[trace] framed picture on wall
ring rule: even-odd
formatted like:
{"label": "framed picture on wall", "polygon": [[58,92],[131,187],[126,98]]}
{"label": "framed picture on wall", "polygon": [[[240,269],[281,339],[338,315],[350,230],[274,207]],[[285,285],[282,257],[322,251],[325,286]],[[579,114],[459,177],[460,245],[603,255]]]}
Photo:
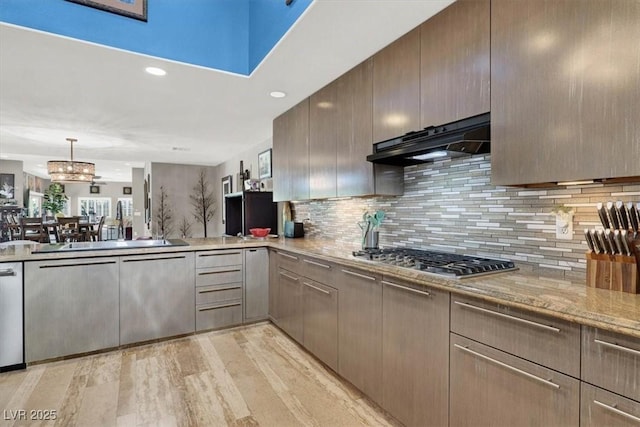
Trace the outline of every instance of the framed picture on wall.
{"label": "framed picture on wall", "polygon": [[131,195],[132,193],[132,187],[123,187],[123,194],[126,195]]}
{"label": "framed picture on wall", "polygon": [[13,199],[15,194],[15,174],[0,174],[0,198],[7,199]]}
{"label": "framed picture on wall", "polygon": [[100,192],[100,187],[96,185],[91,185],[90,188],[90,193],[93,194],[99,194]]}
{"label": "framed picture on wall", "polygon": [[226,206],[226,200],[225,195],[228,194],[232,193],[232,177],[233,176],[229,175],[222,178],[222,204],[221,202],[222,210],[222,223],[225,224],[225,220],[226,220],[225,216]]}
{"label": "framed picture on wall", "polygon": [[66,0],[68,1],[91,7],[143,21],[147,22],[147,0]]}
{"label": "framed picture on wall", "polygon": [[263,179],[272,177],[272,149],[269,149],[262,152],[258,155],[258,159],[259,179]]}

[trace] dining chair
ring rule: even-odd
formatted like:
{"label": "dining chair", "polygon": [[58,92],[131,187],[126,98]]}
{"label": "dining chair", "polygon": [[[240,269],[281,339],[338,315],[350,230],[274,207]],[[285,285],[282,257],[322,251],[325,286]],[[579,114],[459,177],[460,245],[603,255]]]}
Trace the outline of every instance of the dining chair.
{"label": "dining chair", "polygon": [[89,232],[90,240],[93,241],[101,241],[102,239],[102,232],[105,220],[105,216],[101,216],[100,220],[96,229],[91,229]]}
{"label": "dining chair", "polygon": [[48,238],[47,234],[44,229],[43,224],[42,217],[22,217],[20,221],[21,235],[21,240],[29,240],[42,243],[48,243]]}
{"label": "dining chair", "polygon": [[72,217],[62,217],[58,218],[58,234],[61,241],[77,241],[81,240],[81,236],[79,223],[80,217],[76,216]]}
{"label": "dining chair", "polygon": [[21,239],[21,234],[20,219],[14,214],[9,214],[7,217],[7,223],[9,231],[9,239],[13,241]]}

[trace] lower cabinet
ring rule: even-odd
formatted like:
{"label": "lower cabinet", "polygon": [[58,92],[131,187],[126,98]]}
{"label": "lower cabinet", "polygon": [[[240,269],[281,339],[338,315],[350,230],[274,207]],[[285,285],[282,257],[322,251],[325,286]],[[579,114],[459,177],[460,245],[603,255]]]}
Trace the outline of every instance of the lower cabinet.
{"label": "lower cabinet", "polygon": [[303,345],[319,359],[325,363],[335,371],[338,371],[338,291],[332,287],[304,278],[302,279],[303,291]]}
{"label": "lower cabinet", "polygon": [[194,303],[195,299],[194,256],[192,252],[126,256],[120,258],[120,345],[195,332]]}
{"label": "lower cabinet", "polygon": [[450,339],[450,426],[521,426],[525,425],[546,426],[579,426],[580,381],[577,379],[452,333]]}
{"label": "lower cabinet", "polygon": [[279,269],[278,304],[278,308],[279,320],[278,325],[297,342],[303,343],[303,318],[302,289],[301,276],[287,270]]}
{"label": "lower cabinet", "polygon": [[415,286],[385,278],[382,282],[383,287],[382,318],[382,407],[407,426],[448,426],[449,374],[449,293]]}
{"label": "lower cabinet", "polygon": [[269,301],[269,267],[268,250],[265,248],[258,248],[254,249],[244,249],[244,321],[254,321],[263,320],[268,317]]}
{"label": "lower cabinet", "polygon": [[583,427],[595,427],[610,426],[631,427],[640,425],[640,402],[620,396],[602,389],[583,382],[581,386],[581,421],[580,425]]}
{"label": "lower cabinet", "polygon": [[382,289],[379,276],[368,272],[349,268],[341,268],[336,274],[336,284],[339,290],[338,321],[338,373],[379,404],[382,402]]}
{"label": "lower cabinet", "polygon": [[269,300],[268,305],[269,306],[268,310],[269,318],[277,325],[279,325],[278,297],[279,291],[279,281],[278,258],[278,253],[274,250],[269,250],[269,289],[268,296]]}
{"label": "lower cabinet", "polygon": [[25,338],[26,362],[31,362],[119,346],[119,291],[118,287],[119,265],[117,257],[97,258],[25,262],[24,282],[25,302]]}

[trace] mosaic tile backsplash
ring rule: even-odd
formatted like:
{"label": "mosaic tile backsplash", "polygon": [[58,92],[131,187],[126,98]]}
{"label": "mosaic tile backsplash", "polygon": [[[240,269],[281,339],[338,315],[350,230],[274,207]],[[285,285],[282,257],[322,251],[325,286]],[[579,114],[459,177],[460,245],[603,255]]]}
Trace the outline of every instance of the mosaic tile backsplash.
{"label": "mosaic tile backsplash", "polygon": [[[305,235],[329,238],[354,249],[360,248],[361,232],[357,224],[365,211],[383,210],[386,216],[380,228],[379,242],[381,247],[406,246],[425,248],[478,256],[497,257],[514,261],[521,270],[568,278],[584,278],[586,273],[584,228],[602,229],[595,207],[596,203],[609,201],[640,202],[640,182],[627,184],[596,184],[538,189],[496,187],[490,183],[490,155],[486,155],[405,167],[405,190],[403,196],[320,200],[292,203],[293,219],[305,222]],[[559,205],[575,209],[572,240],[557,239],[555,232],[556,217],[551,211]]]}

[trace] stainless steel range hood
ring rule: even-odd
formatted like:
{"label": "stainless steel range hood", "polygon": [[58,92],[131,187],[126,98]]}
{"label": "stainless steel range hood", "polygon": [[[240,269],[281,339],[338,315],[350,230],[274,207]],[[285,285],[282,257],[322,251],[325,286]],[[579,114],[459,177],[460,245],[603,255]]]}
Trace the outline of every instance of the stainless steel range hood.
{"label": "stainless steel range hood", "polygon": [[402,166],[406,166],[429,162],[439,159],[486,153],[490,152],[490,113],[486,113],[439,126],[431,126],[420,131],[407,133],[406,135],[373,144],[373,154],[366,157],[368,161],[375,163]]}

